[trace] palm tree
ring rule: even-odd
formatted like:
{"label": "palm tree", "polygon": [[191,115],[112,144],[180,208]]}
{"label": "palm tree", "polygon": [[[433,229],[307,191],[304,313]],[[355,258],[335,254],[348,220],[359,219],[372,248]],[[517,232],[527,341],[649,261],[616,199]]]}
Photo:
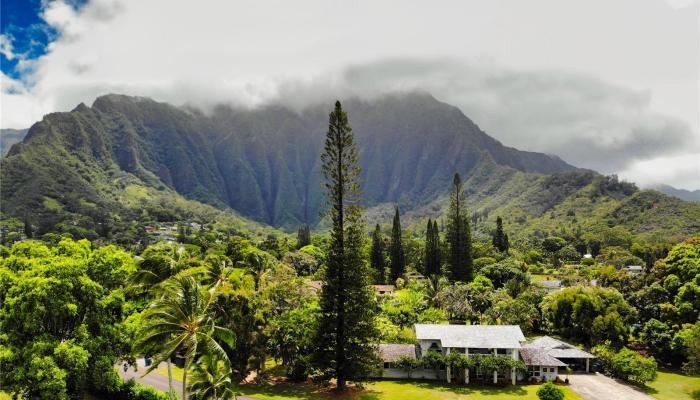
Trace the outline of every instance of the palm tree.
{"label": "palm tree", "polygon": [[272,262],[269,255],[261,252],[252,252],[247,256],[244,264],[247,268],[252,274],[254,278],[255,284],[255,291],[257,291],[259,287],[261,279],[264,274],[269,268]]}
{"label": "palm tree", "polygon": [[187,377],[188,371],[197,356],[204,353],[215,355],[228,364],[228,357],[220,343],[224,343],[233,348],[233,333],[228,329],[215,325],[212,315],[211,308],[216,292],[212,289],[205,290],[193,275],[180,273],[165,281],[161,286],[163,293],[161,297],[152,303],[143,316],[144,326],[142,330],[140,345],[146,348],[156,348],[160,350],[156,356],[153,365],[147,369],[146,374],[157,368],[158,364],[169,359],[179,353],[184,352],[185,362],[183,377],[182,394],[183,400],[187,400]]}
{"label": "palm tree", "polygon": [[426,295],[428,298],[431,306],[436,307],[437,305],[439,295],[441,291],[449,285],[449,281],[445,277],[438,275],[431,275],[425,282]]}
{"label": "palm tree", "polygon": [[224,362],[209,354],[200,357],[197,363],[193,369],[189,388],[193,398],[197,400],[215,399],[216,400],[226,400],[235,399],[236,395],[231,380],[230,367]]}

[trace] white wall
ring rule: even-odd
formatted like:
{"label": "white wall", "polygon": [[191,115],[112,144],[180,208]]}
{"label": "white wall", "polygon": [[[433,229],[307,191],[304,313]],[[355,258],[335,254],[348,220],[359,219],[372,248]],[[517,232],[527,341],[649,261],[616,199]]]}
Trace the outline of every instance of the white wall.
{"label": "white wall", "polygon": [[[415,379],[419,380],[423,379],[428,380],[446,380],[446,370],[441,370],[437,371],[437,378],[436,375],[436,371],[432,369],[424,369],[421,367],[412,371],[410,379]],[[409,379],[406,371],[401,369],[394,368],[390,368],[386,369],[383,368],[381,371],[381,375],[376,375],[373,377],[378,377],[394,379]]]}
{"label": "white wall", "polygon": [[[559,374],[558,367],[544,367],[540,366],[539,370],[540,372],[539,376],[533,377],[539,381],[547,380],[545,381],[553,381]],[[517,379],[522,380],[529,381],[531,377],[529,374],[529,371],[523,375],[522,371],[517,373]],[[554,368],[554,372],[549,371]]]}

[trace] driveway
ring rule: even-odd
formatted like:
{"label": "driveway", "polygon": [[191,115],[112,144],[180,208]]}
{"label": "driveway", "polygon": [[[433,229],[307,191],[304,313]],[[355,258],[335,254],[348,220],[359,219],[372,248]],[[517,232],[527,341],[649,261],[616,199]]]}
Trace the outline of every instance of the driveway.
{"label": "driveway", "polygon": [[655,400],[654,398],[632,387],[617,381],[601,374],[574,374],[569,376],[570,383],[569,387],[581,396],[585,400]]}
{"label": "driveway", "polygon": [[[123,380],[128,380],[133,378],[135,381],[147,386],[149,386],[166,393],[168,392],[168,378],[154,371],[144,376],[142,376],[146,370],[144,358],[138,358],[137,360],[138,372],[132,367],[125,372],[122,364],[115,366]],[[173,379],[173,387],[176,394],[181,395],[182,387],[182,382],[174,378]],[[251,397],[238,395],[236,400],[259,400],[259,399]]]}

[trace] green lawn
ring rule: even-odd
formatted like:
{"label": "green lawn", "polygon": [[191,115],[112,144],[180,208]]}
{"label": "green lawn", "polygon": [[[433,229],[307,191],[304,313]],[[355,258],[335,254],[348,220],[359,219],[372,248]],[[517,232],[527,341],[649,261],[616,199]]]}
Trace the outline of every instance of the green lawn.
{"label": "green lawn", "polygon": [[[445,384],[421,382],[377,381],[366,384],[364,391],[352,393],[346,396],[332,396],[326,391],[315,386],[302,384],[248,385],[240,386],[237,390],[243,394],[260,398],[266,400],[328,399],[379,400],[454,400],[458,399],[469,400],[504,400],[508,399],[537,400],[536,392],[540,385],[524,385],[496,387],[450,386]],[[581,400],[579,396],[572,391],[565,387],[561,387],[565,393],[567,400]]]}
{"label": "green lawn", "polygon": [[700,377],[693,377],[687,376],[674,372],[665,372],[659,371],[658,376],[656,380],[646,385],[645,392],[660,400],[700,400]]}
{"label": "green lawn", "polygon": [[[171,367],[172,378],[181,382],[182,382],[183,378],[183,374],[184,370],[172,364]],[[161,364],[154,372],[165,377],[167,377],[168,376],[167,367],[165,364]]]}
{"label": "green lawn", "polygon": [[[459,399],[468,400],[501,400],[512,399],[537,400],[536,392],[540,385],[523,385],[499,387],[455,386],[431,382],[401,381],[374,381],[365,385],[365,390],[360,392],[355,391],[346,396],[333,396],[324,388],[308,384],[274,383],[240,385],[236,390],[242,394],[251,396],[266,400],[299,400],[303,399],[318,400],[327,400],[331,398],[341,400],[443,400],[455,400]],[[566,400],[582,400],[577,394],[566,387],[559,386],[565,392]],[[182,369],[172,365],[173,378],[181,382],[182,376]],[[269,374],[275,375],[275,363],[266,363]],[[167,377],[167,370],[165,366],[161,366],[154,372]]]}

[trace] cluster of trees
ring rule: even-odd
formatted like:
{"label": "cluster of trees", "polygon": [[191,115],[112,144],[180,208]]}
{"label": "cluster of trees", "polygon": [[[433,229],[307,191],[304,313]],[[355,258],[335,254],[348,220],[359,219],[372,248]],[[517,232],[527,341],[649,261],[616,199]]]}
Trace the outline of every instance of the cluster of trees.
{"label": "cluster of trees", "polygon": [[113,366],[118,360],[131,354],[125,319],[132,304],[127,299],[126,280],[137,268],[131,255],[112,245],[94,249],[87,240],[76,241],[64,238],[53,247],[36,241],[25,241],[3,249],[0,265],[0,323],[2,334],[0,338],[0,363],[5,366],[0,378],[3,389],[24,398],[44,398],[63,399],[88,390],[109,393],[123,391]]}
{"label": "cluster of trees", "polygon": [[[635,275],[611,265],[596,265],[584,270],[585,277],[597,280],[598,287],[576,286],[564,289],[546,297],[541,305],[546,329],[576,341],[591,345],[606,342],[614,352],[621,352],[627,345],[636,348],[642,347],[658,361],[669,367],[682,367],[685,372],[693,374],[700,372],[700,354],[697,349],[700,345],[700,309],[698,301],[700,297],[700,237],[693,237],[669,249],[665,258],[656,261],[648,272]],[[611,252],[609,247],[602,250],[601,255]]]}
{"label": "cluster of trees", "polygon": [[[428,276],[447,276],[451,281],[470,282],[474,276],[474,266],[472,246],[472,235],[460,175],[455,173],[450,194],[450,203],[447,211],[444,237],[442,240],[436,220],[429,219],[426,229],[424,242],[409,256],[405,244],[406,236],[401,227],[399,206],[395,208],[390,240],[385,239],[378,224],[373,232],[370,251],[371,257],[371,265],[374,272],[375,284],[394,283],[406,273],[409,265]],[[494,241],[498,242],[500,251],[507,251],[508,245],[507,235],[503,231],[501,224],[494,235]],[[387,264],[389,268],[388,281],[385,271]]]}

